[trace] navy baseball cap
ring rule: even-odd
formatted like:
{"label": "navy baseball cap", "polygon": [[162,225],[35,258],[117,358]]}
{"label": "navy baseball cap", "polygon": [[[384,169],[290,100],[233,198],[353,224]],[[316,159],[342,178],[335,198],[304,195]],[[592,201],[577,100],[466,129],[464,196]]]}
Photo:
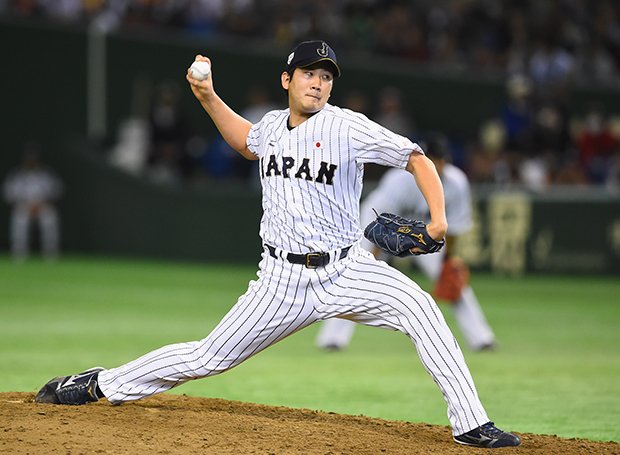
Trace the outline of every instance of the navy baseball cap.
{"label": "navy baseball cap", "polygon": [[292,73],[296,67],[303,68],[319,62],[327,62],[331,68],[335,78],[339,77],[341,73],[337,63],[336,55],[332,48],[326,42],[319,40],[313,41],[305,41],[298,44],[288,57],[286,69],[287,73]]}

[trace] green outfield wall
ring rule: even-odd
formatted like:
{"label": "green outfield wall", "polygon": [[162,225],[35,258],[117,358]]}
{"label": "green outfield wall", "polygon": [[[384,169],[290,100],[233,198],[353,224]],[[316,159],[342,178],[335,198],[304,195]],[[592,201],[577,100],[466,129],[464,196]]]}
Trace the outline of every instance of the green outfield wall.
{"label": "green outfield wall", "polygon": [[476,188],[474,210],[475,227],[459,243],[460,254],[473,266],[508,275],[518,275],[528,272],[573,272],[593,274],[620,274],[620,193],[612,194],[602,191],[589,191],[583,188],[553,188],[542,194],[516,190],[491,190],[487,188]]}

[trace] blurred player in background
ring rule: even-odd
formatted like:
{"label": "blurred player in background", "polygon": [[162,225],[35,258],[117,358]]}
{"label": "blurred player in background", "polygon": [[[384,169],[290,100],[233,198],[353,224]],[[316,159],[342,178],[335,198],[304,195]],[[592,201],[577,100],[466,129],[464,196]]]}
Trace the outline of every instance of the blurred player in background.
{"label": "blurred player in background", "polygon": [[4,183],[3,191],[5,200],[12,206],[10,222],[10,241],[13,258],[18,261],[25,260],[28,256],[30,248],[30,235],[32,222],[37,222],[40,233],[42,253],[46,259],[56,259],[59,252],[59,217],[55,204],[62,192],[62,184],[59,178],[50,170],[45,168],[42,164],[37,146],[33,143],[29,143],[25,147],[21,166],[9,174]]}
{"label": "blurred player in background", "polygon": [[[436,282],[435,297],[449,302],[457,323],[470,349],[477,351],[489,350],[495,347],[495,337],[483,313],[476,296],[468,281],[469,269],[456,255],[455,244],[459,237],[468,232],[473,225],[471,209],[472,203],[469,183],[465,173],[455,166],[448,162],[449,150],[447,139],[442,134],[433,133],[421,144],[426,154],[434,163],[440,176],[444,189],[447,216],[449,227],[449,234],[446,239],[446,247],[436,254],[411,256],[411,260],[430,279]],[[415,182],[407,172],[399,169],[391,169],[386,172],[375,190],[366,197],[361,206],[360,215],[361,227],[365,226],[375,218],[374,208],[379,214],[385,212],[394,213],[412,219],[428,220],[428,207]],[[323,322],[316,339],[317,346],[329,350],[341,350],[348,346],[354,333],[355,323],[347,319],[333,318]],[[444,267],[458,267],[462,276],[458,290],[442,292],[441,277]],[[362,238],[362,246],[373,253],[376,257],[387,261],[393,257],[382,252],[367,239]]]}

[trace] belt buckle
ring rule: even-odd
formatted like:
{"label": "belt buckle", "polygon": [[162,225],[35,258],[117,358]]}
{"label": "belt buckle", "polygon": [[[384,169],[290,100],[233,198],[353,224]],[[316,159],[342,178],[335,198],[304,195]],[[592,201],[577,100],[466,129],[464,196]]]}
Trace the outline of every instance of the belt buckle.
{"label": "belt buckle", "polygon": [[313,269],[315,269],[320,266],[311,264],[311,259],[313,258],[317,258],[317,259],[321,258],[324,253],[307,253],[306,256],[306,265],[305,263],[306,268]]}

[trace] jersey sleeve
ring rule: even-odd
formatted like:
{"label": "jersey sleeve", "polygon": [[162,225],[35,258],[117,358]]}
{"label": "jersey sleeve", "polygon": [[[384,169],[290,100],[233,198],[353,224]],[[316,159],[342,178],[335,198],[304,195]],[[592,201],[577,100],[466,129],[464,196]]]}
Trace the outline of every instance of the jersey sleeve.
{"label": "jersey sleeve", "polygon": [[263,137],[264,135],[262,129],[262,120],[257,123],[252,125],[247,137],[246,142],[249,150],[256,156],[261,158],[263,147],[262,148],[263,141]]}
{"label": "jersey sleeve", "polygon": [[16,190],[16,185],[17,179],[14,171],[5,179],[3,186],[3,194],[5,201],[11,204],[15,202],[17,198],[16,195],[17,191]]}
{"label": "jersey sleeve", "polygon": [[264,155],[265,146],[266,140],[275,123],[280,118],[282,111],[275,110],[267,112],[260,121],[252,125],[247,137],[246,142],[249,150],[256,156],[260,158]]}
{"label": "jersey sleeve", "polygon": [[353,147],[357,152],[356,157],[358,163],[373,163],[386,166],[404,169],[407,165],[408,159],[412,152],[423,154],[423,150],[409,139],[393,132],[362,115],[358,114],[350,123],[350,140]]}

